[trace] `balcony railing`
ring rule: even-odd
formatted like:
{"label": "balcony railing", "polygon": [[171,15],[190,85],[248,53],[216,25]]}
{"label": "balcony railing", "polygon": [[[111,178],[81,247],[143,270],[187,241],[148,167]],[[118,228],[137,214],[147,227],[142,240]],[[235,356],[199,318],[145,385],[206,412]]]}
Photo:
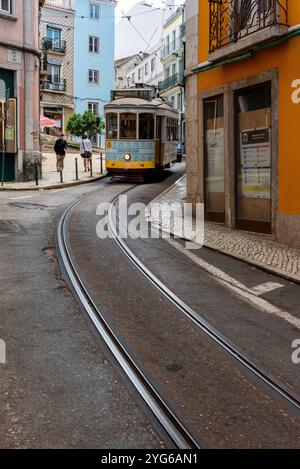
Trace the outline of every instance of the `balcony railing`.
{"label": "balcony railing", "polygon": [[65,93],[66,91],[66,81],[65,79],[59,82],[54,81],[51,79],[46,79],[48,80],[44,80],[43,85],[42,87],[44,91],[51,91]]}
{"label": "balcony railing", "polygon": [[274,26],[287,26],[288,22],[288,0],[209,0],[210,12],[210,53],[214,52],[238,41],[255,33]]}
{"label": "balcony railing", "polygon": [[43,37],[43,45],[45,50],[57,53],[64,54],[66,53],[66,41],[55,39],[53,39],[45,37],[44,39]]}
{"label": "balcony railing", "polygon": [[162,58],[165,58],[170,55],[183,48],[183,37],[178,37],[168,45],[165,46],[162,50],[162,55],[161,53]]}
{"label": "balcony railing", "polygon": [[168,89],[172,88],[176,86],[182,86],[184,81],[184,77],[183,73],[176,73],[163,81],[159,82],[159,89],[160,91],[164,91]]}

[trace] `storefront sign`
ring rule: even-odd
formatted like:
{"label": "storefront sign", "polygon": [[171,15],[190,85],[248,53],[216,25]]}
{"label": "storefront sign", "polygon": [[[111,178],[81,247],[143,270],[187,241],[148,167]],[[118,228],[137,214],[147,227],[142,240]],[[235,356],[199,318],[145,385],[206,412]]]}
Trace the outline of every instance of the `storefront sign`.
{"label": "storefront sign", "polygon": [[248,198],[262,198],[267,199],[271,198],[271,132],[269,128],[265,128],[261,129],[241,131],[241,153],[242,175],[242,196]]}

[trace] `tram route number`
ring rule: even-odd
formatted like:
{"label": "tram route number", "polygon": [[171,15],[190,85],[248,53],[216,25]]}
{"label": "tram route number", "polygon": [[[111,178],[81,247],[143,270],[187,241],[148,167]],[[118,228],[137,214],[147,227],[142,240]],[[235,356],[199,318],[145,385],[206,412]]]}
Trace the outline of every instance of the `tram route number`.
{"label": "tram route number", "polygon": [[147,453],[140,455],[116,455],[110,454],[102,456],[100,460],[101,464],[120,464],[125,465],[129,467],[133,467],[137,464],[143,463],[144,464],[198,464],[198,454],[189,452],[167,453],[161,452],[159,453]]}

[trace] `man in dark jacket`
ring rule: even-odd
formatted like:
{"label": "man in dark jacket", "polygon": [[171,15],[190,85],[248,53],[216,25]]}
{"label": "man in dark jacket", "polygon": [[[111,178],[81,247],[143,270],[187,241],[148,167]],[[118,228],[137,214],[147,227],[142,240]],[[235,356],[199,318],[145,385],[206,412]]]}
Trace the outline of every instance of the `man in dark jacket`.
{"label": "man in dark jacket", "polygon": [[57,158],[57,171],[62,171],[64,168],[64,159],[66,154],[66,150],[68,146],[67,142],[64,138],[64,136],[63,133],[55,143],[54,148]]}

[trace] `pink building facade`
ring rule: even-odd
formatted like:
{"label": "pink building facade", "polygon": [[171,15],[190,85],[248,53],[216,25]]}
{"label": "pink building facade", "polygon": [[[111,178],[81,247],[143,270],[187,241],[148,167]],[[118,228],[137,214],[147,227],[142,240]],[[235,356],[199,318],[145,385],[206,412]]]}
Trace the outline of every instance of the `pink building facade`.
{"label": "pink building facade", "polygon": [[[40,64],[39,41],[39,20],[40,8],[44,2],[43,0],[0,0],[0,99],[3,103],[5,95],[5,90],[9,89],[9,94],[12,99],[10,106],[8,127],[4,130],[3,120],[0,115],[1,136],[0,141],[0,151],[5,140],[5,160],[4,180],[9,181],[15,180],[20,181],[32,180],[34,176],[34,170],[36,161],[40,164],[41,158],[39,138],[40,124]],[[0,176],[2,176],[2,163],[0,165]],[[3,157],[0,152],[0,162]]]}

